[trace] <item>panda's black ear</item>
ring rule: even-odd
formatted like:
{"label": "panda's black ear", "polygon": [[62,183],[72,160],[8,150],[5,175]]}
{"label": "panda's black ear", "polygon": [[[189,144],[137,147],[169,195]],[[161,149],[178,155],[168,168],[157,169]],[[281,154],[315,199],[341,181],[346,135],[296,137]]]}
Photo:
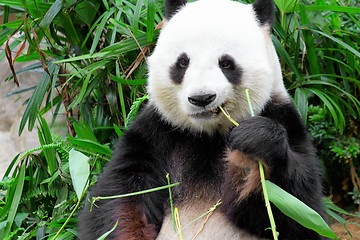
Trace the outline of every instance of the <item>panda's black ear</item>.
{"label": "panda's black ear", "polygon": [[187,3],[187,0],[166,0],[165,7],[165,19],[169,20],[179,9]]}
{"label": "panda's black ear", "polygon": [[273,0],[256,0],[252,5],[258,19],[261,25],[269,24],[272,28],[275,19],[274,14],[274,4]]}

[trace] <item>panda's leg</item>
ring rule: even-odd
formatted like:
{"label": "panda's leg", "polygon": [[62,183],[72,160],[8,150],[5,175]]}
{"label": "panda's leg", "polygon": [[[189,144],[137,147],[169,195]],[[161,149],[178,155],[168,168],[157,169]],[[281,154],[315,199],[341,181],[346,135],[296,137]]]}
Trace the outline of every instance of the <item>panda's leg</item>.
{"label": "panda's leg", "polygon": [[[265,231],[270,225],[262,194],[258,166],[258,160],[264,164],[267,179],[273,182],[311,207],[322,215],[322,206],[321,202],[322,192],[319,169],[312,145],[297,111],[291,103],[286,104],[270,103],[265,109],[262,115],[243,120],[229,135],[229,149],[228,168],[224,185],[224,190],[222,210],[237,226],[261,237],[271,238],[271,231]],[[320,236],[313,231],[303,227],[280,212],[277,208],[273,207],[275,220],[280,239],[320,239]]]}
{"label": "panda's leg", "polygon": [[106,239],[124,239],[134,240],[141,239],[146,240],[151,239],[155,239],[157,232],[155,225],[148,222],[147,218],[141,208],[141,205],[137,204],[135,199],[130,198],[126,199],[101,200],[96,202],[95,203],[90,212],[89,205],[83,210],[81,218],[81,239],[96,239],[117,225],[117,226],[113,231]]}

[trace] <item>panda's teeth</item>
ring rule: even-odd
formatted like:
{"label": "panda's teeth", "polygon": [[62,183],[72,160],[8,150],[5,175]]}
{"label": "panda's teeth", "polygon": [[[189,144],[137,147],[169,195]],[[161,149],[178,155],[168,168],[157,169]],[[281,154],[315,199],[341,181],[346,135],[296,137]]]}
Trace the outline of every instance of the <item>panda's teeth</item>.
{"label": "panda's teeth", "polygon": [[217,108],[213,108],[212,110],[205,111],[210,114],[213,113],[217,113],[218,111],[218,109]]}

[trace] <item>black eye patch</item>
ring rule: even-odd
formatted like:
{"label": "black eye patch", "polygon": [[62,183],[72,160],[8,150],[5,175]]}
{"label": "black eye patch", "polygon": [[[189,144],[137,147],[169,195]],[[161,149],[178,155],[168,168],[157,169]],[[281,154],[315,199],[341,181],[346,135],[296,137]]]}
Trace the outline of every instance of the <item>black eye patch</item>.
{"label": "black eye patch", "polygon": [[242,74],[242,70],[240,66],[237,65],[234,59],[230,56],[226,54],[226,55],[221,56],[218,61],[219,67],[222,71],[225,76],[228,80],[229,82],[235,85],[239,83],[241,79]]}
{"label": "black eye patch", "polygon": [[171,66],[170,71],[170,76],[173,81],[180,84],[182,81],[186,71],[189,65],[190,61],[189,57],[184,53],[182,53],[177,59],[175,63]]}

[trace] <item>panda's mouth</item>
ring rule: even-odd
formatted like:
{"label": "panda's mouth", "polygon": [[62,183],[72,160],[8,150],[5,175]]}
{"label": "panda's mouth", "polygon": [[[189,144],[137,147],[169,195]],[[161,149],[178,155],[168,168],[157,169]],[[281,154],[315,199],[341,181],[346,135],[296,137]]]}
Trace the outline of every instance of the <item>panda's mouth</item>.
{"label": "panda's mouth", "polygon": [[[210,118],[218,116],[221,111],[219,107],[220,106],[216,107],[215,107],[211,109],[206,110],[193,114],[192,116],[196,118]],[[223,103],[225,104],[219,105],[223,108],[226,103],[227,102]]]}
{"label": "panda's mouth", "polygon": [[213,109],[201,112],[194,115],[196,117],[209,117],[218,115],[220,112],[220,111],[219,107],[215,107],[217,108],[213,108]]}

